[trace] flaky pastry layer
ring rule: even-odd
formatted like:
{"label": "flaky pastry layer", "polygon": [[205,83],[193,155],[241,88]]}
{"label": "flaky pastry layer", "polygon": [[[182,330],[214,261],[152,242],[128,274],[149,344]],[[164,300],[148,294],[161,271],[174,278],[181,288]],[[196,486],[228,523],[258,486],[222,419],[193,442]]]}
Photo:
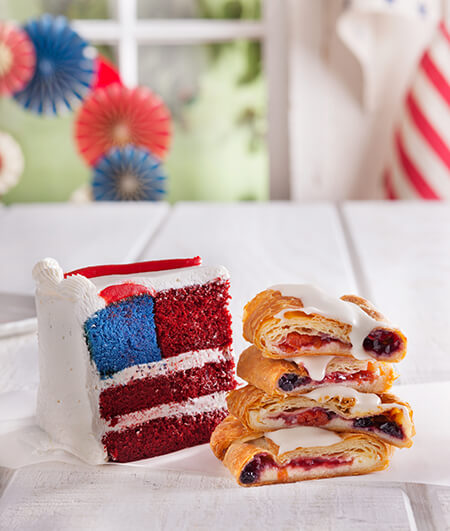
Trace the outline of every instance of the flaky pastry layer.
{"label": "flaky pastry layer", "polygon": [[247,428],[237,419],[230,415],[214,430],[211,439],[211,447],[216,457],[222,461],[241,486],[258,486],[266,484],[280,483],[339,476],[365,474],[385,469],[388,465],[392,448],[372,436],[359,434],[341,433],[341,442],[328,446],[301,448],[301,440],[297,449],[279,455],[279,447],[262,433],[255,432]]}
{"label": "flaky pastry layer", "polygon": [[251,384],[228,393],[227,402],[229,412],[240,420],[249,430],[258,431],[271,431],[294,426],[312,426],[324,428],[339,432],[346,431],[356,433],[367,433],[385,442],[398,447],[410,447],[412,443],[412,437],[415,433],[412,417],[412,411],[409,405],[391,394],[380,394],[381,405],[363,411],[354,398],[338,396],[332,396],[323,401],[319,401],[303,395],[290,395],[285,397],[273,396],[268,395]]}
{"label": "flaky pastry layer", "polygon": [[281,396],[302,394],[316,388],[322,387],[331,383],[338,383],[355,389],[361,392],[381,393],[389,390],[397,376],[392,364],[374,361],[361,361],[348,357],[341,356],[332,358],[327,366],[324,379],[318,381],[311,378],[307,370],[301,363],[285,360],[271,359],[263,356],[260,350],[253,345],[242,352],[237,367],[237,375],[244,380],[268,394]]}
{"label": "flaky pastry layer", "polygon": [[[326,354],[340,356],[352,356],[352,346],[350,335],[352,328],[350,324],[324,317],[318,314],[306,314],[300,310],[304,307],[301,299],[290,296],[283,296],[279,290],[267,289],[254,297],[244,308],[243,323],[243,334],[245,339],[256,346],[266,357],[282,359],[304,355],[321,355]],[[377,330],[387,333],[394,333],[399,346],[388,354],[367,350],[367,354],[377,360],[392,362],[399,362],[406,355],[406,336],[397,328],[386,326],[387,319],[368,301],[355,295],[345,295],[340,298],[359,307],[375,321],[381,323]],[[279,317],[284,312],[283,318]]]}

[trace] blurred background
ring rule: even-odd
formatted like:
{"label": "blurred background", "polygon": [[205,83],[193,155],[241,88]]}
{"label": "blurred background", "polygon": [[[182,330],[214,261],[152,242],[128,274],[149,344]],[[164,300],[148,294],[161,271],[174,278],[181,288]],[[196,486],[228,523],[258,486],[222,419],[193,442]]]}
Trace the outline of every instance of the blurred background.
{"label": "blurred background", "polygon": [[[448,0],[211,0],[0,0],[0,19],[21,23],[45,13],[67,16],[72,27],[117,67],[126,86],[145,85],[162,98],[172,115],[172,142],[164,166],[168,176],[167,195],[168,201],[189,200],[344,199],[386,198],[385,169],[389,167],[395,127],[402,115],[405,95],[413,80],[420,58],[435,37],[438,23],[448,15]],[[26,164],[19,182],[2,196],[3,203],[67,201],[91,179],[91,170],[77,153],[73,130],[76,112],[56,117],[42,117],[26,111],[11,98],[0,98],[0,130],[8,133],[19,143]],[[398,182],[395,196],[403,198],[421,197],[420,191]],[[449,113],[437,127],[448,146],[450,132]],[[439,197],[446,197],[449,184],[438,184]],[[448,178],[450,170],[444,159],[443,172]]]}

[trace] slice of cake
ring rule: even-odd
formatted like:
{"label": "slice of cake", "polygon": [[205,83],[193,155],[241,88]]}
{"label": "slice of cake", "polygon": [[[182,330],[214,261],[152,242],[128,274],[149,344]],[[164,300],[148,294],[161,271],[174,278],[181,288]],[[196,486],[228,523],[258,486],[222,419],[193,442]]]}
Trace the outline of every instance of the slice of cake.
{"label": "slice of cake", "polygon": [[36,296],[39,335],[40,373],[37,413],[38,424],[56,441],[89,463],[100,463],[108,460],[124,462],[160,455],[209,441],[212,430],[227,415],[225,393],[235,387],[234,364],[231,348],[231,317],[228,310],[229,294],[229,275],[225,268],[201,266],[199,257],[193,259],[146,262],[133,264],[89,267],[65,274],[54,259],[41,260],[32,271],[37,285]]}

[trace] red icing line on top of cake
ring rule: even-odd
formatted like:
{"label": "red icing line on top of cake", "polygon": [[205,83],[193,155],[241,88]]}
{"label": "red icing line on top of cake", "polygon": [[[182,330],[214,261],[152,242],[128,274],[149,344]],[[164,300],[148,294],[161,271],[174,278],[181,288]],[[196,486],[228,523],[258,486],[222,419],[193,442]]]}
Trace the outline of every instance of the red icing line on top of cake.
{"label": "red icing line on top of cake", "polygon": [[201,265],[201,258],[198,256],[192,258],[170,259],[131,263],[132,264],[117,264],[93,266],[78,269],[64,274],[64,278],[78,274],[88,278],[92,278],[112,275],[133,274],[161,271],[197,266]]}
{"label": "red icing line on top of cake", "polygon": [[103,289],[99,294],[106,302],[108,304],[127,298],[139,295],[148,294],[153,295],[152,291],[148,288],[144,286],[134,283],[128,282],[126,283],[109,286]]}

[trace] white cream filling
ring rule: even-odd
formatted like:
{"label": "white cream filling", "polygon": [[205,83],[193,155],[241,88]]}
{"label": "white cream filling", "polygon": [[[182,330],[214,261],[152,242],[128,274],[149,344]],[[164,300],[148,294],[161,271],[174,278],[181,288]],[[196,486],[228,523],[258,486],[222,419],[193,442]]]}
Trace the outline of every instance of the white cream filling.
{"label": "white cream filling", "polygon": [[405,416],[408,417],[408,409],[403,405],[396,403],[382,403],[380,397],[374,393],[362,393],[352,388],[335,384],[330,385],[315,389],[301,396],[312,398],[319,403],[324,403],[336,397],[341,398],[350,398],[356,400],[352,409],[352,414],[358,415],[364,415],[381,412],[396,407],[402,410]]}
{"label": "white cream filling", "polygon": [[286,358],[286,361],[293,361],[298,365],[302,365],[307,370],[309,375],[313,380],[317,381],[321,381],[325,377],[327,365],[335,356],[308,356],[304,355],[306,356],[302,356],[291,358]]}
{"label": "white cream filling", "polygon": [[119,421],[113,426],[110,425],[111,421],[106,424],[107,431],[120,431],[125,428],[145,423],[156,418],[167,417],[179,417],[185,415],[192,415],[226,409],[226,399],[227,391],[220,392],[196,398],[191,398],[184,402],[175,402],[164,404],[148,409],[130,413],[114,418]]}
{"label": "white cream filling", "polygon": [[[284,296],[294,297],[301,300],[303,304],[302,312],[308,315],[315,314],[351,325],[350,339],[352,344],[352,356],[359,360],[367,360],[373,358],[363,349],[363,342],[367,335],[375,328],[389,326],[388,324],[375,320],[357,305],[353,303],[331,296],[314,286],[306,284],[273,285],[270,289],[279,291]],[[299,310],[298,308],[288,308],[276,315],[281,319],[286,312],[290,311]]]}
{"label": "white cream filling", "polygon": [[292,451],[298,448],[305,448],[330,446],[341,442],[342,438],[338,433],[315,427],[300,426],[300,427],[282,429],[264,433],[265,437],[273,441],[279,447],[278,454],[279,455]]}
{"label": "white cream filling", "polygon": [[225,362],[233,358],[231,349],[215,348],[183,353],[177,356],[163,359],[157,362],[142,364],[126,368],[109,378],[100,381],[99,386],[100,392],[110,387],[118,385],[125,385],[131,381],[146,378],[152,378],[180,371],[185,371],[194,368],[202,368],[206,363],[217,362]]}

